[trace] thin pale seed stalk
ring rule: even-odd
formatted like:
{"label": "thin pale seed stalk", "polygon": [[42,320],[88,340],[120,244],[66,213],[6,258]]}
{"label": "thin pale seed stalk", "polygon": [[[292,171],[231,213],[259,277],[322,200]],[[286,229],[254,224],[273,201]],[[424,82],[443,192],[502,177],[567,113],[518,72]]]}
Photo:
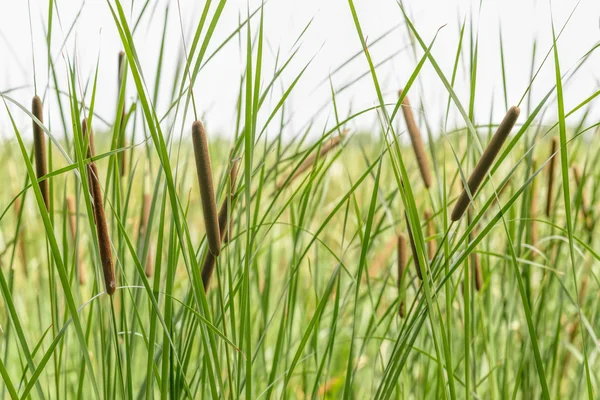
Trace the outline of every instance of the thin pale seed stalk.
{"label": "thin pale seed stalk", "polygon": [[[45,133],[40,125],[35,121],[33,121],[34,147],[34,152],[36,171],[36,175],[38,179],[47,174],[48,173],[47,166],[47,158]],[[43,124],[43,106],[40,98],[37,95],[33,97],[32,104],[32,114]],[[47,210],[50,210],[49,186],[47,178],[44,180],[39,182],[39,185]]]}
{"label": "thin pale seed stalk", "polygon": [[552,140],[550,156],[550,160],[548,164],[548,180],[547,191],[546,212],[546,216],[550,217],[551,212],[553,204],[552,203],[553,199],[552,195],[553,193],[554,179],[555,161],[556,157],[554,156],[558,149],[558,138],[554,137]]}
{"label": "thin pale seed stalk", "polygon": [[[88,165],[88,179],[94,205],[93,209],[95,217],[99,248],[101,261],[107,294],[112,295],[115,293],[116,285],[110,240],[103,203],[98,171],[95,162],[91,161]],[[88,134],[87,120],[85,118],[82,123],[82,131],[85,143],[86,137],[88,141],[88,157],[93,157],[95,152],[93,136],[91,127]]]}
{"label": "thin pale seed stalk", "polygon": [[[419,129],[415,120],[408,96],[405,96],[402,102],[402,110],[411,142],[415,155],[419,170],[426,188],[429,189],[431,186],[431,174],[428,161]],[[400,90],[398,95],[402,95],[402,90]]]}
{"label": "thin pale seed stalk", "polygon": [[[280,190],[287,184],[289,184],[313,166],[315,161],[317,158],[317,154],[310,154],[304,161],[293,174],[279,181],[277,185],[277,189]],[[328,140],[328,142],[322,145],[319,154],[319,159],[323,158],[324,156],[341,143],[347,134],[348,130],[343,130],[339,136],[336,136]]]}
{"label": "thin pale seed stalk", "polygon": [[[77,216],[75,200],[72,196],[66,196],[66,202],[68,217],[69,229],[72,240],[73,246],[76,246],[77,226]],[[81,249],[79,246],[77,254],[77,260],[79,281],[80,285],[85,284],[86,280],[85,269],[83,265],[81,254]]]}
{"label": "thin pale seed stalk", "polygon": [[[239,166],[239,160],[235,160],[232,165],[229,176],[229,186],[230,188],[226,197],[223,201],[219,214],[218,219],[221,238],[224,242],[228,232],[229,223],[228,222],[230,204],[232,208],[235,200],[236,182]],[[210,285],[210,281],[214,271],[217,256],[214,255],[209,251],[204,262],[201,274],[205,291],[207,292]]]}
{"label": "thin pale seed stalk", "polygon": [[398,291],[400,299],[399,304],[399,316],[404,319],[405,316],[405,288],[403,283],[403,279],[406,267],[408,257],[407,253],[406,236],[400,233],[397,237],[397,258],[397,272],[398,276],[397,279]]}
{"label": "thin pale seed stalk", "polygon": [[200,121],[195,121],[192,126],[192,136],[198,179],[202,204],[202,208],[207,239],[209,249],[214,256],[218,256],[220,252],[221,240],[215,197],[208,145],[205,129]]}
{"label": "thin pale seed stalk", "polygon": [[[519,107],[513,106],[508,111],[475,167],[468,180],[468,189],[472,196],[475,196],[476,192],[496,157],[519,117],[520,111]],[[453,210],[451,216],[451,221],[458,221],[463,215],[470,203],[469,193],[464,188]]]}

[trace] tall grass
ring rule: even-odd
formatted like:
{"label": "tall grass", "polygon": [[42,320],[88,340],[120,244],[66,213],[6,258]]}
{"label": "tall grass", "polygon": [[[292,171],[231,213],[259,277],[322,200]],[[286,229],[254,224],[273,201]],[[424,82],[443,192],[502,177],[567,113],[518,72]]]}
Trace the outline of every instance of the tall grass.
{"label": "tall grass", "polygon": [[[561,72],[559,53],[570,16],[546,49],[536,41],[531,61],[517,60],[502,39],[479,36],[476,11],[443,29],[459,32],[452,66],[439,61],[435,35],[428,44],[422,39],[421,18],[399,3],[398,26],[373,39],[361,24],[364,11],[348,0],[348,16],[354,25],[356,52],[340,62],[322,82],[331,97],[315,116],[298,125],[294,120],[295,98],[314,59],[304,59],[302,44],[312,23],[298,28],[292,47],[274,49],[268,33],[270,1],[240,13],[235,27],[222,22],[224,13],[236,11],[224,0],[202,2],[200,15],[178,16],[179,27],[167,15],[180,10],[171,5],[159,21],[161,3],[143,2],[130,6],[118,0],[105,3],[121,43],[116,99],[111,99],[109,118],[99,110],[99,76],[115,76],[98,65],[90,72],[81,67],[77,51],[65,45],[80,23],[67,30],[62,3],[49,1],[45,35],[47,66],[48,83],[12,90],[0,89],[11,129],[3,143],[0,175],[7,188],[0,193],[0,398],[82,399],[93,398],[230,398],[239,399],[306,398],[449,399],[462,398],[596,398],[598,393],[599,257],[595,218],[599,202],[597,125],[584,110],[597,106],[597,89],[582,99],[571,97],[566,110],[562,86],[581,76],[578,68],[593,61],[598,45],[590,49],[569,69]],[[221,63],[224,49],[236,50],[241,57],[239,89],[228,136],[205,130],[199,120],[211,122],[211,113],[196,103],[208,65]],[[501,62],[492,76],[506,108],[515,101],[503,120],[478,106],[485,92],[478,58],[498,43]],[[440,122],[435,120],[438,104],[428,104],[421,85],[423,69],[432,71],[444,93]],[[144,39],[146,25],[162,33],[152,65],[146,65],[139,43]],[[338,101],[363,81],[371,89],[357,93],[366,105],[345,110]],[[383,66],[401,58],[409,73],[384,81]],[[541,87],[537,72],[553,67],[557,78],[554,87]],[[512,79],[515,68],[526,68],[532,79],[524,84]],[[345,72],[358,63],[364,70],[360,76],[347,78]],[[409,44],[401,48],[385,48],[386,41],[401,43]],[[168,70],[166,59],[177,59],[175,71]],[[376,121],[367,131],[364,121]],[[397,97],[398,79],[404,89]]]}

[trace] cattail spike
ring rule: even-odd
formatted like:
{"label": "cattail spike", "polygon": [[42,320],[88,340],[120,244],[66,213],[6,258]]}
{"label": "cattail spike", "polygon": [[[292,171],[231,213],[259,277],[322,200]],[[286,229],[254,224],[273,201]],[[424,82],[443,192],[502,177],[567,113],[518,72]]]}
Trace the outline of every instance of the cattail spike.
{"label": "cattail spike", "polygon": [[558,149],[558,138],[554,137],[552,141],[551,148],[550,159],[548,167],[548,180],[547,191],[546,212],[546,216],[550,218],[552,207],[554,179],[555,161],[556,157],[554,156]]}
{"label": "cattail spike", "polygon": [[[519,117],[520,111],[519,107],[513,106],[509,110],[485,150],[468,180],[468,186],[471,196],[475,196],[476,192],[496,157]],[[464,188],[456,203],[451,215],[451,221],[458,221],[462,216],[470,204],[470,196]]]}
{"label": "cattail spike", "polygon": [[[236,183],[237,175],[239,168],[239,160],[236,160],[232,165],[229,177],[230,190],[223,202],[218,216],[218,220],[221,238],[224,243],[227,242],[226,237],[227,239],[229,225],[227,221],[229,214],[229,205],[233,206],[235,199]],[[209,286],[216,262],[216,257],[209,251],[204,262],[201,274],[205,291],[208,291]]]}
{"label": "cattail spike", "polygon": [[[305,159],[305,160],[298,168],[293,174],[283,179],[277,183],[277,189],[281,190],[285,185],[290,183],[301,175],[313,166],[315,161],[317,158],[317,154],[312,154]],[[323,158],[326,154],[339,145],[343,140],[347,134],[348,130],[343,130],[339,136],[332,137],[328,142],[322,145],[319,154],[319,159]]]}
{"label": "cattail spike", "polygon": [[[46,144],[45,133],[39,124],[35,121],[33,121],[34,147],[34,151],[36,171],[36,175],[38,179],[47,174],[48,173],[47,166]],[[32,104],[32,114],[43,124],[43,106],[40,98],[37,95],[33,97]],[[39,182],[39,185],[44,202],[48,211],[50,207],[49,187],[47,178],[44,180]]]}
{"label": "cattail spike", "polygon": [[[428,190],[431,185],[431,174],[426,154],[420,132],[415,120],[408,96],[403,99],[401,108],[403,113],[409,135],[416,158],[417,163],[425,186]],[[402,95],[402,90],[400,90],[398,95]]]}
{"label": "cattail spike", "polygon": [[[91,161],[88,165],[88,179],[94,205],[93,210],[94,210],[100,255],[107,294],[112,295],[115,293],[116,285],[110,240],[103,203],[98,171],[95,162]],[[90,127],[88,134],[87,119],[82,120],[82,130],[84,141],[87,136],[88,144],[88,153],[89,157],[93,157],[95,148],[94,147],[93,134]]]}
{"label": "cattail spike", "polygon": [[398,268],[397,273],[398,275],[397,280],[398,288],[400,299],[399,310],[399,314],[401,318],[405,318],[405,289],[403,285],[403,279],[406,267],[407,262],[407,258],[406,238],[404,234],[399,234],[397,238],[397,247],[398,255],[397,266]]}
{"label": "cattail spike", "polygon": [[192,126],[192,134],[196,165],[201,197],[207,240],[210,251],[213,255],[218,256],[220,252],[221,243],[221,239],[216,206],[210,159],[207,139],[203,124],[199,121],[195,121]]}
{"label": "cattail spike", "polygon": [[407,214],[405,212],[405,217],[410,244],[416,271],[419,279],[423,281],[423,276],[422,274],[421,267],[417,252],[416,246],[414,240],[414,236],[410,227]]}

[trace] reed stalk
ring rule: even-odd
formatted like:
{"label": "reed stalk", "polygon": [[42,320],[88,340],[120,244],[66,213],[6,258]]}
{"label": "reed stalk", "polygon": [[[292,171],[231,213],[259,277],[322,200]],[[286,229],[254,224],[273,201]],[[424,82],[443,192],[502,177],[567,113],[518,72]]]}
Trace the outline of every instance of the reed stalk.
{"label": "reed stalk", "polygon": [[[402,110],[411,142],[415,155],[419,170],[426,188],[429,189],[431,186],[431,173],[420,131],[415,120],[408,96],[405,96],[402,102]],[[399,96],[402,96],[402,90],[399,91]]]}
{"label": "reed stalk", "polygon": [[[88,178],[92,199],[94,205],[93,209],[95,218],[99,250],[107,294],[114,295],[116,288],[116,283],[113,263],[111,246],[103,203],[102,194],[97,166],[94,161],[90,161],[87,166],[88,174]],[[85,146],[86,144],[88,158],[94,157],[95,149],[92,130],[91,127],[88,132],[87,119],[82,120],[82,130]]]}

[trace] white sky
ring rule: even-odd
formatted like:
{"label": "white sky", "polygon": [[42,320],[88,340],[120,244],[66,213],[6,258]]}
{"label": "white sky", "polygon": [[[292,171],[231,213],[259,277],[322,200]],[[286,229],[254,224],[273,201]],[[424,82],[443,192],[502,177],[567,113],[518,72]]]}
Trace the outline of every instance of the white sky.
{"label": "white sky", "polygon": [[[532,0],[484,0],[479,14],[478,1],[464,0],[404,0],[420,35],[429,43],[438,28],[445,24],[432,51],[447,77],[451,77],[460,26],[465,17],[479,32],[479,61],[475,112],[477,122],[487,123],[493,101],[496,122],[504,113],[498,32],[501,24],[504,39],[509,105],[517,103],[528,85],[533,41],[538,39],[537,66],[551,47],[551,5],[556,26],[560,29],[577,3],[573,0],[538,1]],[[361,48],[348,3],[344,0],[269,0],[265,7],[265,37],[267,41],[264,58],[263,85],[272,75],[276,50],[280,48],[280,59],[285,60],[291,53],[296,38],[310,20],[315,18],[301,41],[300,51],[281,81],[286,87],[311,58],[315,56],[288,103],[295,117],[286,134],[294,134],[320,110],[314,126],[315,135],[331,126],[332,108],[328,82],[322,83],[332,71]],[[96,63],[99,58],[99,82],[95,110],[109,121],[113,121],[116,95],[117,54],[122,48],[107,2],[103,0],[57,1],[60,23],[55,12],[51,55],[57,62],[60,89],[67,90],[65,57],[78,56],[80,80],[92,79]],[[0,91],[13,90],[9,95],[29,107],[34,90],[32,51],[35,55],[37,93],[44,94],[48,86],[45,35],[48,7],[47,0],[0,0]],[[152,16],[146,15],[134,37],[148,86],[152,89],[166,4],[170,5],[167,60],[157,109],[161,116],[166,110],[175,60],[182,46],[179,6],[188,48],[204,3],[190,0],[159,0]],[[194,88],[198,111],[211,131],[232,136],[235,125],[235,107],[240,75],[244,69],[245,55],[240,50],[236,38],[200,74]],[[559,42],[561,68],[564,73],[600,39],[600,0],[582,0]],[[395,0],[354,0],[364,33],[371,41],[404,20]],[[412,104],[417,107],[419,98],[423,99],[431,122],[437,127],[444,114],[447,98],[444,87],[428,62],[411,92]],[[387,101],[395,101],[397,89],[404,85],[417,64],[411,50],[405,50],[377,69]],[[566,87],[565,99],[568,110],[598,89],[599,56],[594,56]],[[350,108],[355,111],[377,104],[377,98],[369,75],[337,96],[338,107],[344,115]],[[247,12],[247,0],[232,0],[227,3],[208,53],[230,34]],[[370,52],[376,64],[409,43],[406,27],[402,26],[385,40],[372,46]],[[361,55],[332,77],[333,86],[338,89],[367,71],[365,56]],[[466,31],[457,91],[463,105],[468,106],[469,96],[467,83],[469,35]],[[534,84],[534,100],[539,99],[554,85],[554,64],[551,56]],[[62,134],[56,112],[56,101],[52,93],[45,102],[45,108],[52,110],[46,120],[57,135]],[[0,110],[0,132],[6,137],[13,136],[4,106]],[[30,135],[30,121],[16,107],[10,106],[20,126]],[[367,129],[373,126],[376,116],[372,113],[355,121],[353,127]],[[80,8],[81,13],[71,38],[61,50],[61,45]],[[143,0],[135,0],[132,15],[137,18]],[[129,80],[128,100],[135,95],[133,81]],[[279,97],[277,93],[264,113],[268,113]],[[250,9],[254,10],[261,1],[250,0]],[[32,35],[30,31],[28,2],[31,6]],[[124,7],[130,13],[131,1],[123,1]],[[591,115],[598,117],[600,107],[594,107]],[[545,118],[556,119],[555,114],[548,112]],[[191,126],[191,114],[184,123]],[[254,18],[252,24],[255,29],[259,20]],[[218,1],[214,0],[210,17]]]}

